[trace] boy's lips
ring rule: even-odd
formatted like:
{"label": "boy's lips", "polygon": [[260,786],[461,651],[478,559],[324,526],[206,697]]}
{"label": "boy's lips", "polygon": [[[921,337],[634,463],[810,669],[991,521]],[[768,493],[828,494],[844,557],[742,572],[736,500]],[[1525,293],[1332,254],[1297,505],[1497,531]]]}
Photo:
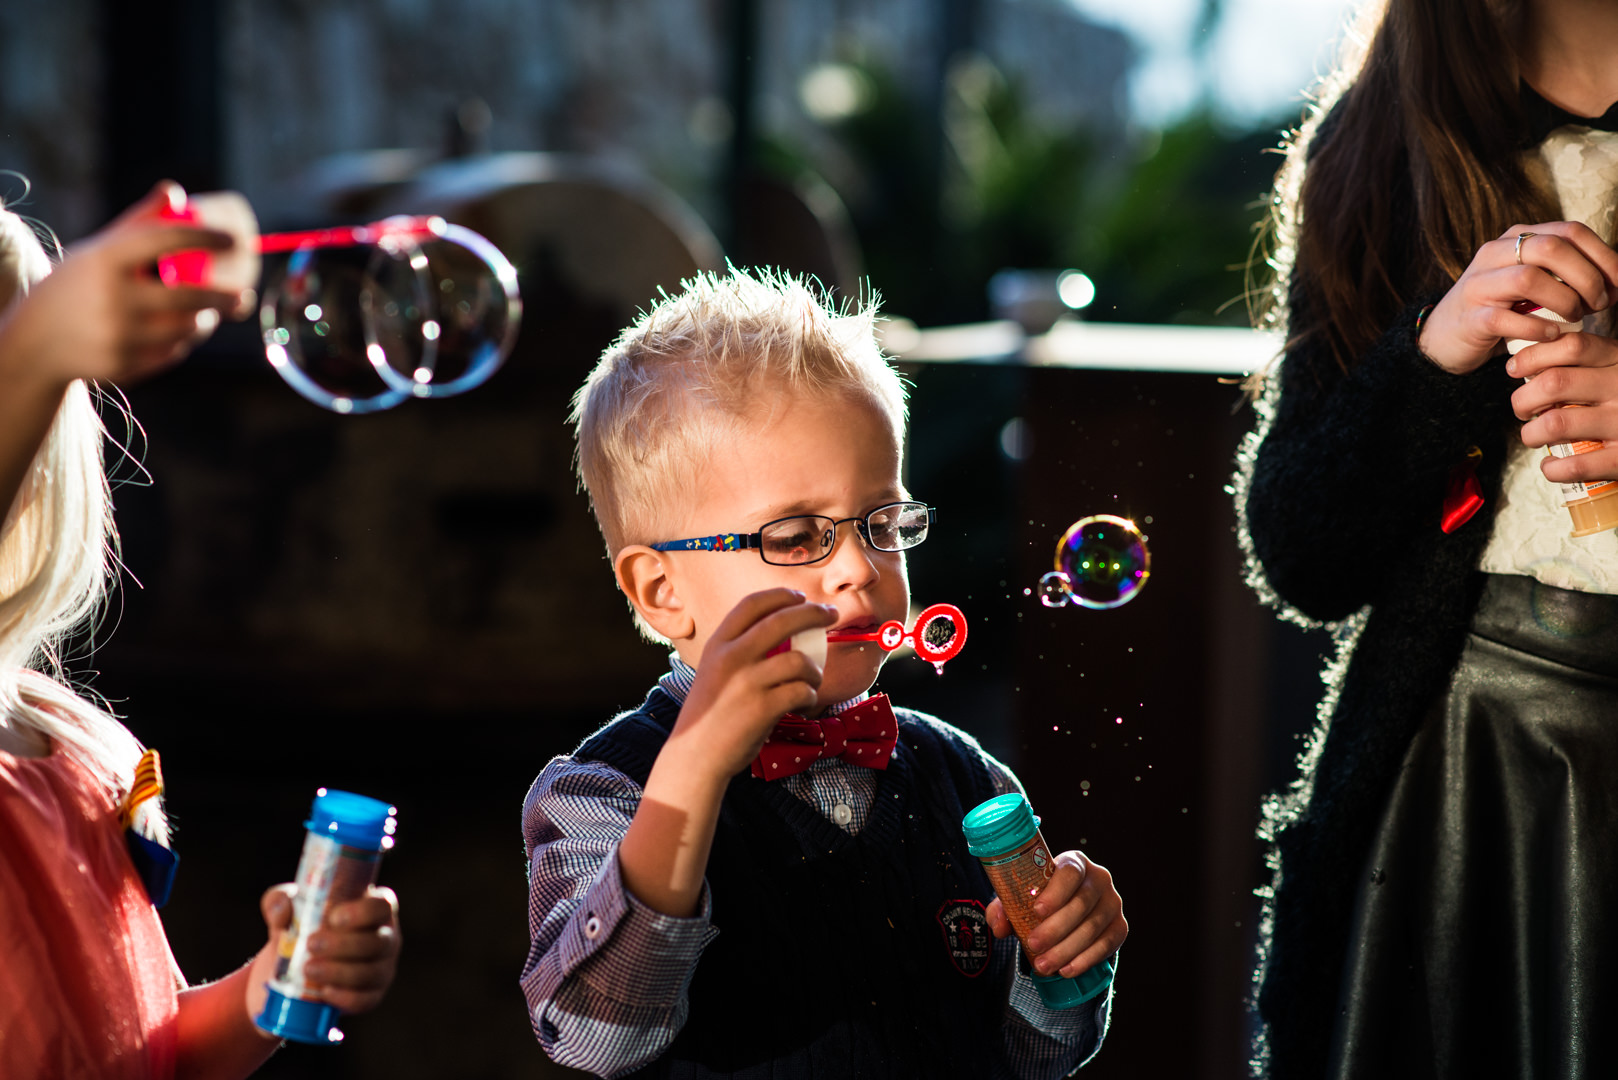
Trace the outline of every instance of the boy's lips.
{"label": "boy's lips", "polygon": [[883,622],[874,616],[863,616],[834,626],[827,631],[828,640],[835,643],[839,638],[857,635],[873,634]]}

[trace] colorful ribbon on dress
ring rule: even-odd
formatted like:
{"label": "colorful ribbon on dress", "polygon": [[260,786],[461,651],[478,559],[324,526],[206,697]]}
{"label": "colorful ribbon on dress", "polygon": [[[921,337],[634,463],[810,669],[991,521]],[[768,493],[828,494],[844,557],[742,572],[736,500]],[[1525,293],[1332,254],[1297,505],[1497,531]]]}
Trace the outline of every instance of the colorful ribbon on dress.
{"label": "colorful ribbon on dress", "polygon": [[164,782],[162,777],[160,757],[156,750],[148,749],[142,755],[135,771],[134,782],[122,801],[119,812],[121,825],[126,829],[132,827],[137,810],[144,802],[162,795],[164,790]]}

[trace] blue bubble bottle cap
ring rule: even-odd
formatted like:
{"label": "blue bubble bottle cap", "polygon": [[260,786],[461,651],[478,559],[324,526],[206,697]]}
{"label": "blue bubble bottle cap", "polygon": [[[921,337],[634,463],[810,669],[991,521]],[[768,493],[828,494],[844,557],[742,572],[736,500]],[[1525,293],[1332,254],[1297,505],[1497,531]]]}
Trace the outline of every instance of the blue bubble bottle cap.
{"label": "blue bubble bottle cap", "polygon": [[255,1020],[256,1026],[270,1035],[299,1042],[321,1045],[331,1045],[342,1041],[345,1035],[336,1026],[340,1013],[336,1007],[322,1002],[308,1001],[282,994],[272,986],[267,986],[268,995],[264,1008]]}
{"label": "blue bubble bottle cap", "polygon": [[1069,978],[1058,975],[1033,975],[1032,979],[1045,1007],[1055,1010],[1071,1008],[1091,1000],[1106,991],[1112,981],[1115,969],[1114,960],[1110,957],[1077,976]]}
{"label": "blue bubble bottle cap", "polygon": [[376,851],[391,849],[396,826],[395,807],[372,798],[340,790],[321,788],[317,792],[306,828],[312,832],[331,837],[346,846]]}
{"label": "blue bubble bottle cap", "polygon": [[970,853],[978,857],[990,857],[1014,850],[1035,836],[1039,824],[1026,797],[1017,793],[1008,793],[983,802],[966,814],[962,826]]}

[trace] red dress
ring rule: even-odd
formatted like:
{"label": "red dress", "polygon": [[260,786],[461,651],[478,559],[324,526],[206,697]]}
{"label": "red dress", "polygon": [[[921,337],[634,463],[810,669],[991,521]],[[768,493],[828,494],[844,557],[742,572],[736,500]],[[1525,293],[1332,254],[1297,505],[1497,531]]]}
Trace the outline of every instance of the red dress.
{"label": "red dress", "polygon": [[72,755],[58,748],[43,758],[19,758],[0,751],[0,1055],[5,1076],[23,1078],[94,1077],[98,1080],[169,1080],[174,1076],[179,977],[161,924],[129,859],[113,796]]}

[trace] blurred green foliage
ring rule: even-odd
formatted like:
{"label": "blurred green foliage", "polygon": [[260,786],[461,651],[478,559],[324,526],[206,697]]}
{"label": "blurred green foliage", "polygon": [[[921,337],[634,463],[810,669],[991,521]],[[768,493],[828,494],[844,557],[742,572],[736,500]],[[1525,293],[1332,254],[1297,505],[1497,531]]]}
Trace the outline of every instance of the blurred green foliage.
{"label": "blurred green foliage", "polygon": [[1279,156],[1265,152],[1278,143],[1281,121],[1233,131],[1207,111],[1196,111],[1160,132],[1126,132],[1115,116],[1078,117],[1059,125],[1038,116],[1020,85],[980,57],[954,65],[942,98],[942,124],[929,120],[926,104],[908,99],[880,66],[860,68],[871,91],[867,108],[827,128],[830,149],[820,152],[774,144],[762,163],[775,170],[809,166],[828,178],[850,208],[872,283],[885,297],[884,309],[930,326],[989,318],[986,282],[1000,268],[1072,268],[1084,271],[1097,283],[1097,298],[1084,317],[1109,321],[1242,325],[1246,322],[1243,270]]}

